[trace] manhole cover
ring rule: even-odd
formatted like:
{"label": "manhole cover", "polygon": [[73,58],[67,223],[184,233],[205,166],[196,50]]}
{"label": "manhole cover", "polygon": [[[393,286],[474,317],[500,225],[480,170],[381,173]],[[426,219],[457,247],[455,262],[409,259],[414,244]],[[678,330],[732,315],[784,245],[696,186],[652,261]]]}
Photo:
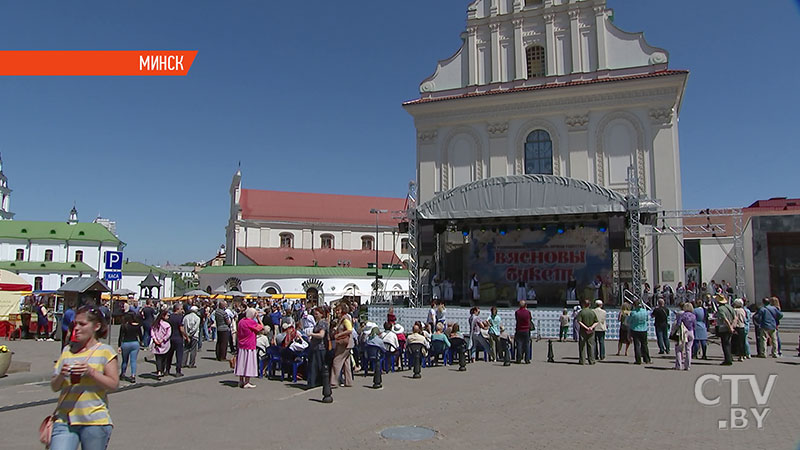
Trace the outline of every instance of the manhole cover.
{"label": "manhole cover", "polygon": [[398,427],[387,428],[381,432],[381,436],[387,439],[406,441],[419,441],[434,438],[436,433],[434,430],[428,428],[417,426],[402,426]]}

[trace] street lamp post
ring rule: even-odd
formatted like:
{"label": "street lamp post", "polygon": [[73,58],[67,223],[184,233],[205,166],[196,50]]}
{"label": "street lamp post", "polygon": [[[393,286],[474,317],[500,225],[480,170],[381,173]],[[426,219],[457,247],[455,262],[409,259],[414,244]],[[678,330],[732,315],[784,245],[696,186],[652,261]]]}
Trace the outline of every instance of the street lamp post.
{"label": "street lamp post", "polygon": [[375,276],[374,291],[375,293],[373,298],[377,301],[379,290],[379,279],[381,278],[378,271],[379,267],[379,255],[378,251],[379,229],[379,214],[388,212],[388,210],[381,210],[373,208],[370,211],[371,214],[375,214],[376,220],[376,230],[374,246],[375,248],[375,270],[374,274]]}

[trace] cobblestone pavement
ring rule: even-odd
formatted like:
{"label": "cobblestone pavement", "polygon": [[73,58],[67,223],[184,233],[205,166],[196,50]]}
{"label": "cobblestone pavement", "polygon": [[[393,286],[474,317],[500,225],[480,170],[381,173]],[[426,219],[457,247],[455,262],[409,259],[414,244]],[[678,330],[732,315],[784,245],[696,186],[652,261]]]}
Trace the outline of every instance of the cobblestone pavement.
{"label": "cobblestone pavement", "polygon": [[[321,389],[305,390],[288,382],[256,380],[256,390],[237,389],[232,374],[213,375],[214,371],[226,370],[225,363],[207,360],[198,377],[187,376],[174,382],[143,384],[111,395],[111,412],[115,425],[110,448],[215,449],[235,447],[348,449],[389,448],[429,449],[431,445],[469,449],[503,448],[570,449],[583,445],[595,449],[649,448],[755,448],[796,449],[800,435],[800,416],[796,411],[800,395],[796,386],[799,380],[800,360],[787,344],[781,359],[753,359],[727,367],[720,366],[719,346],[710,348],[711,361],[697,361],[689,372],[671,370],[673,359],[659,356],[654,342],[649,347],[655,363],[649,366],[633,366],[632,347],[628,357],[615,357],[616,343],[608,342],[609,357],[593,366],[577,365],[577,344],[555,342],[556,363],[546,363],[547,343],[536,342],[533,364],[507,367],[481,361],[468,366],[468,372],[458,373],[453,366],[423,369],[423,379],[412,380],[408,371],[385,375],[383,390],[370,390],[371,379],[358,376],[353,388],[334,388],[334,404],[320,404]],[[746,430],[718,430],[720,420],[730,420],[730,383],[706,382],[703,393],[708,397],[720,396],[719,406],[702,406],[695,398],[695,381],[703,374],[755,374],[762,389],[771,373],[778,375],[766,406],[771,409],[759,431],[751,414]],[[4,448],[39,449],[36,430],[41,419],[53,409],[53,403],[0,411],[0,431]],[[405,443],[386,440],[379,435],[384,428],[401,425],[418,425],[433,428],[437,433],[433,441]],[[3,406],[20,399],[7,391],[25,391],[25,401],[55,398],[45,385],[31,385],[0,388]],[[758,407],[746,382],[740,383],[740,408]]]}

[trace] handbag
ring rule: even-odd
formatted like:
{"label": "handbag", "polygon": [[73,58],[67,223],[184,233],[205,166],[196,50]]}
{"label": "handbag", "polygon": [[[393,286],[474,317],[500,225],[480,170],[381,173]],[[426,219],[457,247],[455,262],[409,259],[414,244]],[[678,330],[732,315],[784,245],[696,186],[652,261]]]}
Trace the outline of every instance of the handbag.
{"label": "handbag", "polygon": [[[73,385],[71,384],[59,399],[53,413],[47,416],[41,423],[39,429],[39,439],[41,443],[45,445],[45,448],[49,448],[51,443],[52,437],[53,426],[57,418],[58,410],[69,393]],[[90,353],[82,362],[86,363],[101,344],[97,343]]]}
{"label": "handbag", "polygon": [[228,361],[231,369],[235,369],[237,360],[237,356],[235,355],[233,355]]}

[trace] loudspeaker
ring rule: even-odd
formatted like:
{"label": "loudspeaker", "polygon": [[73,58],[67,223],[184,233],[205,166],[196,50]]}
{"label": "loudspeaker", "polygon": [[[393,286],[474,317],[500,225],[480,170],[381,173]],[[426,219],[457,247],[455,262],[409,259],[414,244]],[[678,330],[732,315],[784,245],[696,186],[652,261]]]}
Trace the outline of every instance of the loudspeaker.
{"label": "loudspeaker", "polygon": [[399,233],[404,233],[402,234],[408,233],[409,227],[409,223],[407,222],[400,222],[399,221],[398,226]]}
{"label": "loudspeaker", "polygon": [[623,215],[614,215],[609,217],[608,234],[609,232],[609,247],[613,250],[622,250],[626,248],[626,217]]}
{"label": "loudspeaker", "polygon": [[436,247],[434,225],[429,223],[424,224],[420,224],[417,229],[418,231],[418,250],[420,255],[432,255],[436,252]]}

